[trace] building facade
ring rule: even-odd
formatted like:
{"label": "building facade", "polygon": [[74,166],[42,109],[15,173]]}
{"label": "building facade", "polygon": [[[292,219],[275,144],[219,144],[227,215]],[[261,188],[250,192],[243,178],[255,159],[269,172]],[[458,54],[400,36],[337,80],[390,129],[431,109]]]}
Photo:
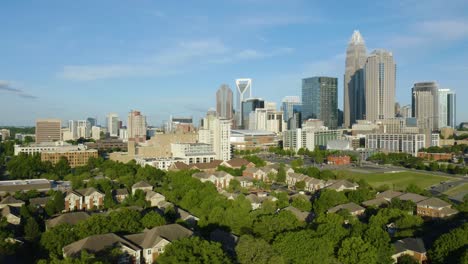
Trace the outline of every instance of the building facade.
{"label": "building facade", "polygon": [[111,137],[118,137],[118,133],[121,126],[120,127],[120,122],[118,114],[114,113],[109,113],[107,117],[107,128],[108,132]]}
{"label": "building facade", "polygon": [[331,77],[314,77],[310,78],[302,79],[302,121],[312,118],[322,120],[326,126],[332,129],[336,129],[338,125],[338,104],[337,99],[338,93],[337,89],[338,79]]}
{"label": "building facade", "polygon": [[417,123],[419,128],[424,129],[434,130],[438,130],[439,126],[438,115],[439,117],[439,105],[438,84],[435,82],[421,82],[419,83],[415,83],[412,89],[412,113],[413,117],[417,119]]}
{"label": "building facade", "polygon": [[128,139],[133,141],[142,142],[146,141],[146,127],[147,129],[146,116],[142,115],[140,111],[131,111],[128,115],[128,121],[127,125],[128,125],[127,131],[128,135]]}
{"label": "building facade", "polygon": [[257,108],[264,108],[265,106],[265,101],[259,98],[251,98],[247,99],[242,102],[242,106],[241,119],[242,119],[241,126],[245,129],[249,129],[250,121],[250,115],[253,111],[254,113]]}
{"label": "building facade", "polygon": [[396,65],[394,61],[392,53],[381,49],[373,51],[367,59],[364,67],[365,83],[365,98],[366,110],[365,112],[366,120],[373,121],[382,119],[395,118],[395,93],[396,71]]}
{"label": "building facade", "polygon": [[176,143],[171,145],[171,149],[173,157],[176,158],[182,159],[184,163],[188,164],[199,163],[208,163],[216,159],[216,155],[213,150],[213,146],[211,144],[199,143]]}
{"label": "building facade", "polygon": [[363,68],[367,58],[365,42],[359,31],[354,31],[347,48],[346,55],[344,85],[344,126],[349,127],[357,121],[363,119],[366,111],[365,106],[365,89]]}
{"label": "building facade", "polygon": [[369,134],[365,136],[365,145],[367,149],[371,149],[380,151],[384,152],[395,153],[407,153],[412,155],[417,156],[419,150],[425,147],[426,135],[422,134]]}
{"label": "building facade", "polygon": [[94,149],[89,150],[81,149],[83,150],[62,151],[58,150],[52,151],[45,151],[41,152],[41,161],[45,162],[49,160],[52,164],[56,164],[63,156],[67,159],[69,164],[71,168],[87,165],[89,158],[98,158],[98,151]]}
{"label": "building facade", "polygon": [[221,118],[228,119],[233,119],[233,93],[230,87],[226,84],[222,84],[220,88],[217,90],[216,95],[216,108],[217,116]]}
{"label": "building facade", "polygon": [[39,119],[37,120],[36,121],[36,143],[49,142],[61,141],[62,140],[61,133],[61,120],[57,119]]}
{"label": "building facade", "polygon": [[449,89],[438,89],[439,97],[439,107],[438,111],[439,119],[439,128],[449,127],[454,128],[456,127],[456,96],[455,92],[454,92]]}
{"label": "building facade", "polygon": [[242,103],[247,99],[248,99],[252,97],[252,79],[247,78],[244,78],[240,79],[236,79],[235,81],[237,93],[237,100],[236,98],[237,105],[236,110],[237,108],[237,126],[240,127],[242,126],[242,119],[243,107]]}

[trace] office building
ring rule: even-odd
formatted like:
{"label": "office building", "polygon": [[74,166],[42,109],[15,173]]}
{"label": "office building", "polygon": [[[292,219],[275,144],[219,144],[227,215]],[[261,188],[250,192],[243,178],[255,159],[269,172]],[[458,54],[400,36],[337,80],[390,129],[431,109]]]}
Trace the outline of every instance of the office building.
{"label": "office building", "polygon": [[107,117],[107,129],[110,137],[118,137],[118,133],[120,128],[121,128],[121,124],[118,115],[115,113],[109,113]]}
{"label": "office building", "polygon": [[170,145],[173,158],[178,158],[182,160],[185,164],[202,163],[208,163],[216,159],[216,155],[213,151],[213,147],[211,144],[199,143],[174,143]]}
{"label": "office building", "polygon": [[[302,103],[300,97],[298,96],[285,96],[282,101],[281,110],[283,113],[283,119],[286,124],[287,128],[287,129],[291,129],[290,124],[296,124],[295,120],[294,119],[295,115],[296,117],[299,116],[294,114],[300,112],[301,112],[301,107]],[[300,122],[302,120],[299,120],[299,124]]]}
{"label": "office building", "polygon": [[200,129],[198,134],[199,136],[199,142],[211,145],[212,149],[215,153],[217,160],[221,160],[225,161],[231,159],[231,150],[230,143],[231,127],[232,123],[230,119],[222,119],[212,115],[208,114],[203,120],[203,125]]}
{"label": "office building", "polygon": [[412,109],[411,105],[405,105],[400,108],[400,116],[403,118],[411,118],[412,116]]}
{"label": "office building", "polygon": [[258,149],[267,150],[271,147],[275,147],[279,144],[275,133],[267,131],[253,130],[231,130],[230,144],[233,146],[234,150],[256,150]]}
{"label": "office building", "polygon": [[439,126],[439,122],[438,117],[439,113],[439,105],[438,84],[435,82],[418,82],[420,83],[415,83],[412,89],[412,113],[413,117],[417,119],[418,127],[424,130],[438,130]]}
{"label": "office building", "polygon": [[394,61],[392,53],[385,50],[380,49],[372,52],[370,56],[368,57],[364,67],[365,83],[365,98],[366,110],[365,112],[366,120],[373,121],[382,119],[395,118],[395,93],[396,71],[396,65]]}
{"label": "office building", "polygon": [[319,129],[309,129],[299,128],[294,130],[290,130],[283,132],[283,148],[297,151],[302,148],[304,148],[313,151],[317,147],[326,147],[329,141],[337,140],[342,139],[343,130],[329,130],[325,128]]}
{"label": "office building", "polygon": [[422,134],[389,134],[386,133],[382,134],[369,134],[365,136],[365,145],[367,149],[381,151],[385,153],[407,153],[416,156],[420,149],[425,147],[426,135]]}
{"label": "office building", "polygon": [[54,142],[50,142],[34,143],[30,144],[27,146],[15,145],[14,148],[14,154],[15,156],[20,154],[21,153],[32,155],[43,152],[44,151],[73,151],[83,149],[85,149],[85,146],[81,144],[77,145],[73,145],[62,141],[58,141]]}
{"label": "office building", "polygon": [[283,131],[283,112],[274,110],[274,108],[258,108],[254,110],[256,111],[250,113],[249,122],[249,129],[256,130],[260,130],[269,131],[275,133],[279,133]]}
{"label": "office building", "polygon": [[181,131],[188,130],[192,130],[187,128],[189,128],[193,127],[193,117],[185,117],[181,116],[175,117],[171,115],[167,124],[165,128],[165,132],[168,133],[172,133],[177,131],[175,130],[183,130]]}
{"label": "office building", "polygon": [[251,98],[244,100],[242,103],[242,111],[241,116],[242,118],[241,127],[248,129],[250,124],[250,113],[254,112],[256,108],[264,108],[265,106],[265,102],[263,99],[257,98]]}
{"label": "office building", "polygon": [[235,82],[237,90],[237,97],[236,101],[237,105],[236,109],[237,109],[236,113],[237,117],[237,125],[241,127],[242,125],[242,114],[243,112],[242,107],[243,107],[242,103],[247,99],[251,98],[252,96],[252,92],[251,88],[252,84],[252,79],[244,78],[242,79],[236,79]]}
{"label": "office building", "polygon": [[61,141],[61,120],[57,119],[38,119],[36,122],[36,143]]}
{"label": "office building", "polygon": [[69,139],[76,140],[80,138],[90,138],[91,136],[91,124],[89,121],[85,120],[69,120],[68,123],[68,130],[64,131],[63,138],[64,140]]}
{"label": "office building", "polygon": [[93,149],[87,150],[88,149],[72,150],[65,150],[59,149],[57,150],[50,150],[41,152],[41,161],[44,162],[50,161],[53,164],[55,164],[63,157],[67,159],[70,166],[72,168],[80,166],[84,166],[88,164],[89,158],[98,158],[98,150]]}
{"label": "office building", "polygon": [[438,112],[439,120],[439,128],[449,127],[454,128],[456,127],[456,96],[455,92],[454,92],[449,89],[439,89],[439,108]]}
{"label": "office building", "polygon": [[91,138],[95,140],[99,140],[101,137],[101,127],[97,126],[92,126],[91,131]]}
{"label": "office building", "polygon": [[218,117],[225,119],[233,119],[233,93],[231,89],[228,85],[224,84],[217,90],[216,97],[216,112]]}
{"label": "office building", "polygon": [[357,121],[355,120],[360,120],[364,118],[365,112],[365,88],[363,68],[367,58],[365,42],[359,31],[354,31],[347,48],[346,57],[344,83],[344,126],[349,127]]}
{"label": "office building", "polygon": [[146,117],[139,111],[132,110],[128,115],[127,127],[128,139],[133,141],[142,142],[146,141],[146,127],[147,129]]}
{"label": "office building", "polygon": [[98,125],[97,120],[97,118],[89,117],[88,116],[87,120],[90,124],[91,128],[92,126],[96,126]]}
{"label": "office building", "polygon": [[337,87],[338,79],[331,77],[314,77],[310,78],[302,79],[302,120],[313,119],[319,119],[323,121],[325,126],[334,129],[338,127],[338,116]]}

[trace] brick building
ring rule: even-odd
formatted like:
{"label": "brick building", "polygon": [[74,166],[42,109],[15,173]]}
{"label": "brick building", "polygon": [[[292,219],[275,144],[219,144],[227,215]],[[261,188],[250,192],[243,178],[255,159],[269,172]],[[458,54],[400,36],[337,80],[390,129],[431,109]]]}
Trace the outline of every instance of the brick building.
{"label": "brick building", "polygon": [[46,151],[41,153],[41,161],[46,162],[44,161],[49,161],[53,164],[55,164],[59,161],[61,157],[64,157],[68,160],[70,167],[74,168],[74,167],[86,165],[90,157],[97,158],[98,156],[98,151],[93,149],[89,150],[85,150],[63,151]]}
{"label": "brick building", "polygon": [[351,162],[351,157],[347,155],[339,156],[331,155],[327,157],[328,164],[339,165],[349,165]]}

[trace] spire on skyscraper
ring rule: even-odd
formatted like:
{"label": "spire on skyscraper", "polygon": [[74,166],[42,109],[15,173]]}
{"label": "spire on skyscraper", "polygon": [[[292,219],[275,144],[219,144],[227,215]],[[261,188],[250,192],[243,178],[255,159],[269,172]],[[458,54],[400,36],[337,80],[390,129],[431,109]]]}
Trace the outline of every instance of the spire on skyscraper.
{"label": "spire on skyscraper", "polygon": [[360,30],[354,30],[354,31],[350,40],[349,44],[365,44],[364,38],[362,36],[359,31]]}

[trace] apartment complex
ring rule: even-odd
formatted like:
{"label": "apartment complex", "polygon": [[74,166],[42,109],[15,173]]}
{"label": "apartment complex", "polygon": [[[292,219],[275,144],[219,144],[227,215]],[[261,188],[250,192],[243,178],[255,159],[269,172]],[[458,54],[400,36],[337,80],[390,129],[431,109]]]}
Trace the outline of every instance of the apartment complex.
{"label": "apartment complex", "polygon": [[70,167],[74,168],[75,167],[82,166],[86,165],[90,157],[97,158],[98,156],[98,151],[94,149],[89,150],[83,149],[78,150],[55,150],[45,151],[41,152],[41,160],[44,162],[49,161],[53,164],[55,164],[59,161],[61,157],[65,157],[68,160]]}

